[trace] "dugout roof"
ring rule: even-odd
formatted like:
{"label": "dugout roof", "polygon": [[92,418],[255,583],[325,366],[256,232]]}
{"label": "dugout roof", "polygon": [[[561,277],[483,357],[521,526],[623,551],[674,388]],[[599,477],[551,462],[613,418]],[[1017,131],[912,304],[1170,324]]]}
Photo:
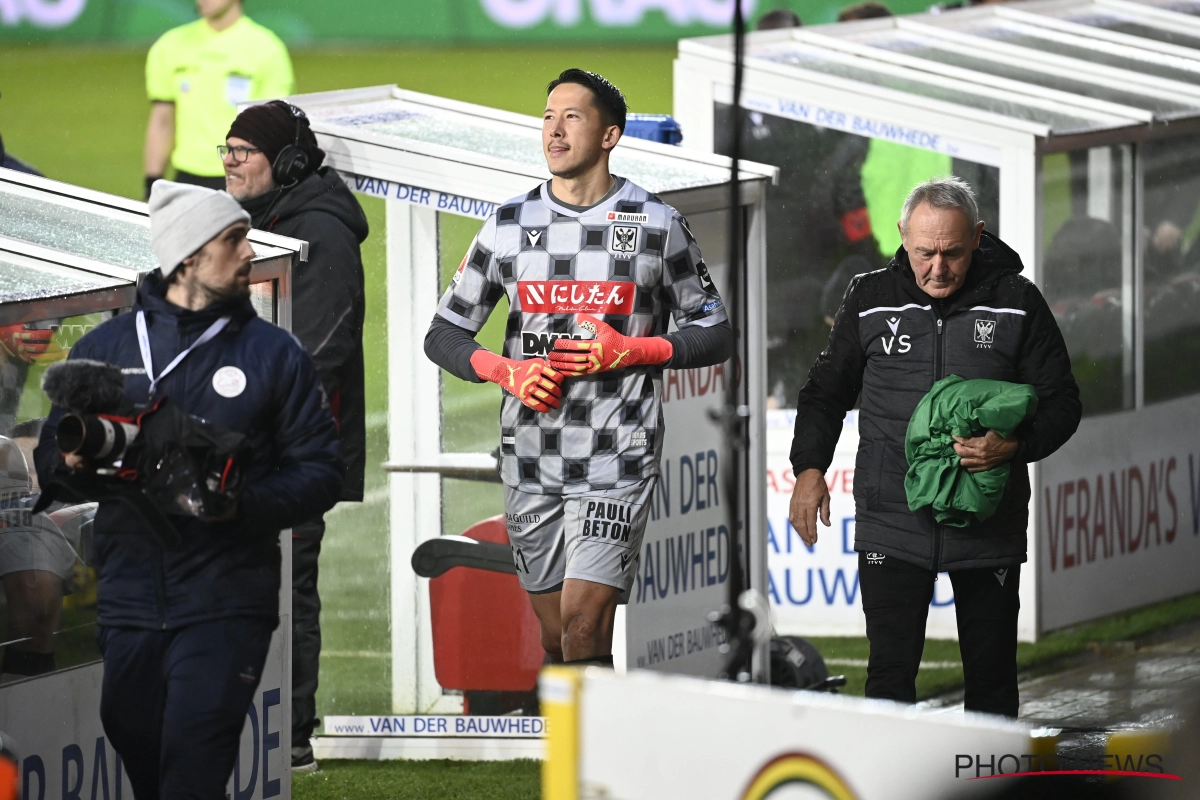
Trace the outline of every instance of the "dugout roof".
{"label": "dugout roof", "polygon": [[[747,44],[747,64],[751,70],[803,79],[818,85],[844,89],[884,102],[895,99],[932,113],[943,113],[1038,137],[1043,151],[1063,148],[1052,142],[1063,137],[1153,125],[1200,116],[1200,2],[1189,0],[1042,0],[752,34]],[[732,37],[716,36],[680,41],[680,61],[697,58],[728,63],[732,60]]]}
{"label": "dugout roof", "polygon": [[[413,202],[413,198],[394,196],[413,187],[438,190],[448,198],[445,203],[468,201],[467,207],[439,205],[435,194],[413,204],[429,204],[433,209],[483,218],[492,210],[487,207],[528,191],[533,181],[549,179],[541,144],[541,119],[410,91],[392,85],[298,96],[290,99],[305,110],[327,156],[327,163],[345,175],[399,183],[401,187],[353,185],[356,191]],[[683,192],[716,188],[728,182],[729,162],[724,158],[625,136],[611,155],[612,170],[672,202]],[[758,191],[756,180],[775,179],[776,168],[744,162],[741,173],[749,192]]]}
{"label": "dugout roof", "polygon": [[[9,170],[0,169],[0,324],[11,324],[59,317],[91,310],[131,306],[141,277],[158,267],[150,247],[147,204]],[[258,313],[286,327],[290,321],[289,284],[292,258],[307,259],[307,243],[254,230],[250,237],[256,253],[252,276]]]}

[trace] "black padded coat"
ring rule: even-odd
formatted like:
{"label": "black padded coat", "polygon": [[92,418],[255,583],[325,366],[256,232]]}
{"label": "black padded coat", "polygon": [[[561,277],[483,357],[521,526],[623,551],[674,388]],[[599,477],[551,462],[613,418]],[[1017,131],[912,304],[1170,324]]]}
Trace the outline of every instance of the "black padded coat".
{"label": "black padded coat", "polygon": [[[854,479],[856,511],[855,550],[880,553],[930,569],[998,568],[1026,561],[1030,492],[1027,465],[1049,456],[1071,438],[1081,418],[1081,406],[1064,339],[1039,289],[1023,276],[1019,255],[985,230],[963,286],[951,297],[937,301],[916,285],[905,249],[901,248],[885,269],[857,276],[847,290],[826,347],[811,370],[799,396],[791,458],[795,474],[812,467],[825,471],[831,463],[844,416],[861,397],[859,424],[860,440]],[[908,422],[918,403],[937,380],[952,374],[968,379],[986,378],[1033,385],[1039,398],[1038,412],[1018,429],[1019,446],[998,512],[984,522],[951,530],[935,524],[928,510],[909,511],[903,481],[907,466],[903,448]]]}

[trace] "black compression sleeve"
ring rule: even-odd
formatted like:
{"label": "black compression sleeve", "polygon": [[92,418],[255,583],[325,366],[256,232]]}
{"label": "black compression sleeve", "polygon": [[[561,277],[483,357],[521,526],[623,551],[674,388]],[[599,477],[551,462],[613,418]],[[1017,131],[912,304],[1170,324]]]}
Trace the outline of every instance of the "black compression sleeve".
{"label": "black compression sleeve", "polygon": [[682,369],[703,367],[723,363],[733,355],[735,346],[735,338],[728,320],[711,326],[691,325],[664,335],[673,347],[673,355],[663,368]]}
{"label": "black compression sleeve", "polygon": [[469,361],[474,352],[483,348],[475,340],[471,332],[450,322],[442,317],[435,315],[424,340],[424,351],[429,359],[450,373],[466,381],[483,384]]}

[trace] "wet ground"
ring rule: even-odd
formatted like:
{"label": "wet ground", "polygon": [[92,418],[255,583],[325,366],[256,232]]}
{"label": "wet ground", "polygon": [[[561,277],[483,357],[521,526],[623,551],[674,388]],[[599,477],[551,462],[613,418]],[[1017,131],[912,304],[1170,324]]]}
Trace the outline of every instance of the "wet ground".
{"label": "wet ground", "polygon": [[[1153,735],[1157,732],[1176,734],[1190,721],[1193,728],[1200,720],[1190,720],[1187,712],[1200,710],[1200,620],[1160,631],[1134,641],[1106,643],[1081,654],[1021,676],[1019,717],[1023,722],[1059,731],[1058,754],[1083,759],[1102,757],[1113,735]],[[924,707],[951,713],[962,710],[962,693],[958,692],[922,703]],[[1200,754],[1192,753],[1182,757],[1200,759]],[[1171,761],[1183,755],[1177,751]]]}

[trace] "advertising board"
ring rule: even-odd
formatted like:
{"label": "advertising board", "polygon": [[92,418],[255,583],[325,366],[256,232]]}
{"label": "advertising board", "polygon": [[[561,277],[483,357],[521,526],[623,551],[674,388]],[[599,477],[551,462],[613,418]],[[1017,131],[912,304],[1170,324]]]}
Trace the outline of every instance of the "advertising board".
{"label": "advertising board", "polygon": [[[664,371],[662,394],[666,430],[661,469],[626,619],[627,666],[634,668],[656,669],[685,674],[715,676],[723,663],[717,648],[724,642],[724,632],[706,619],[707,612],[718,609],[726,600],[731,540],[728,518],[727,471],[730,467],[720,427],[709,415],[724,405],[727,388],[734,376],[733,361],[711,367]],[[689,223],[705,256],[706,263],[724,298],[729,298],[725,260],[728,217],[722,212],[691,215]],[[743,521],[747,508],[744,500],[739,507]]]}
{"label": "advertising board", "polygon": [[[99,715],[103,668],[101,661],[0,687],[0,730],[7,735],[20,760],[22,800],[78,800],[82,798],[133,798],[133,791],[121,759],[106,737]],[[259,687],[247,712],[239,754],[227,791],[229,800],[266,800],[270,798],[290,799],[290,690],[284,684],[290,626],[287,616],[280,616],[280,626],[274,633]]]}
{"label": "advertising board", "polygon": [[1200,445],[1194,433],[1200,429],[1200,402],[1193,396],[1123,413],[1085,418],[1073,438],[1060,450],[1041,464],[1039,481],[1038,596],[1039,630],[1043,632],[1200,591],[1200,458]]}
{"label": "advertising board", "polygon": [[[312,0],[254,0],[247,4],[247,14],[279,35],[287,44],[345,40],[397,41],[454,44],[483,41],[499,43],[624,42],[673,42],[681,37],[727,32],[732,20],[733,0],[467,0],[461,3],[433,3],[416,0],[358,0],[349,14],[343,5]],[[0,39],[149,42],[167,30],[197,19],[194,0],[0,0]],[[797,0],[768,3],[761,0],[742,0],[743,8],[751,22],[773,7],[792,7],[808,24],[833,21],[844,2],[801,3]],[[889,4],[896,13],[925,10],[926,0],[900,0]]]}
{"label": "advertising board", "polygon": [[[859,592],[858,555],[854,548],[855,511],[853,493],[855,461],[858,445],[857,411],[848,413],[826,480],[830,493],[830,529],[818,525],[818,540],[812,548],[805,546],[788,518],[789,502],[795,482],[789,458],[795,419],[795,410],[768,410],[767,423],[767,481],[769,594],[779,634],[809,636],[864,636],[866,631]],[[928,638],[957,639],[957,629],[951,583],[944,575],[935,584],[927,625]]]}

